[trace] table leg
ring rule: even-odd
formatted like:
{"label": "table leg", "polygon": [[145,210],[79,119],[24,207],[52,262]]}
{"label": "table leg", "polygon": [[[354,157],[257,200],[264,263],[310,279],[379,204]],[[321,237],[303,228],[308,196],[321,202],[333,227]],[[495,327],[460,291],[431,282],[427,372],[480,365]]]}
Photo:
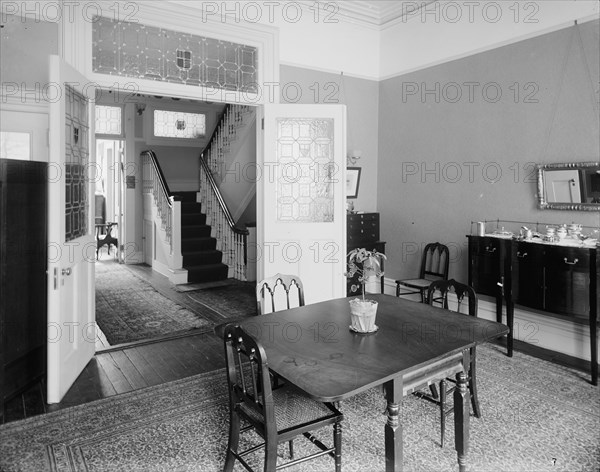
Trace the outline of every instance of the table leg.
{"label": "table leg", "polygon": [[386,472],[391,472],[402,471],[403,463],[403,431],[399,416],[403,394],[403,383],[401,378],[396,378],[385,383],[384,387],[386,395],[388,418],[384,429],[385,433]]}
{"label": "table leg", "polygon": [[470,395],[468,389],[467,374],[464,372],[460,372],[456,375],[457,387],[454,392],[454,411],[455,433],[455,448],[457,452],[458,463],[460,472],[466,472],[467,468],[467,456],[469,441],[470,405]]}

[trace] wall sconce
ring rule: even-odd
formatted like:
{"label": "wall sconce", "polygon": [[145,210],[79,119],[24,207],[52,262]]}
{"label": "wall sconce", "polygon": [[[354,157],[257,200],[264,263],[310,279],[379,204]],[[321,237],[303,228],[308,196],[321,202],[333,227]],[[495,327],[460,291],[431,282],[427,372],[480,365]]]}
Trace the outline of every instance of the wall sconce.
{"label": "wall sconce", "polygon": [[136,106],[135,106],[137,114],[140,116],[142,115],[146,108],[146,104],[144,103],[136,103]]}
{"label": "wall sconce", "polygon": [[353,150],[351,151],[350,151],[347,157],[347,165],[355,165],[357,162],[362,156],[362,151],[360,150]]}

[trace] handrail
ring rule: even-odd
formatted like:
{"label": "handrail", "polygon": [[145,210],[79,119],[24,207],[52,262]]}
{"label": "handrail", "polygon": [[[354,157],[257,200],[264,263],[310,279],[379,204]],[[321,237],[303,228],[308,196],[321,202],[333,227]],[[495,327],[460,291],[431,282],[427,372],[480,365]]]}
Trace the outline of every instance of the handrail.
{"label": "handrail", "polygon": [[228,207],[222,195],[210,170],[209,166],[204,157],[204,153],[202,153],[199,160],[201,165],[205,171],[206,177],[212,189],[228,223],[228,224],[234,233],[242,235],[248,235],[249,231],[246,229],[242,229],[237,227]]}
{"label": "handrail", "polygon": [[141,152],[140,157],[148,156],[158,176],[160,184],[166,197],[170,197],[170,191],[167,183],[159,163],[158,164],[158,159],[154,151],[150,150],[146,150]]}

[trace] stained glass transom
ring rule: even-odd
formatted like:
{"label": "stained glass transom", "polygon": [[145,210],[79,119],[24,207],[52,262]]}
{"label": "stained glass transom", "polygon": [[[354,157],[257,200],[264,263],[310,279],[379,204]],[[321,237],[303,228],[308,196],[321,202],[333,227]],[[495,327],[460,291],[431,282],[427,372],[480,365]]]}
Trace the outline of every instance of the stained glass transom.
{"label": "stained glass transom", "polygon": [[277,122],[277,149],[276,154],[278,169],[277,200],[277,220],[282,221],[313,222],[332,222],[334,217],[334,178],[335,172],[333,139],[334,135],[334,119],[279,118]]}
{"label": "stained glass transom", "polygon": [[88,103],[85,97],[70,86],[66,85],[66,99],[65,122],[66,133],[65,140],[65,240],[69,241],[85,235],[87,231],[87,204],[88,200],[87,189],[88,180],[85,173],[89,159],[89,128]]}
{"label": "stained glass transom", "polygon": [[122,135],[122,111],[121,107],[107,106],[96,105],[95,110],[95,134]]}
{"label": "stained glass transom", "polygon": [[154,136],[159,137],[184,138],[191,139],[196,139],[204,136],[206,132],[205,114],[198,114],[164,110],[154,110]]}
{"label": "stained glass transom", "polygon": [[178,83],[187,85],[200,86],[251,93],[257,93],[257,51],[256,47],[135,23],[113,20],[103,17],[95,17],[93,25],[93,71],[98,73]]}

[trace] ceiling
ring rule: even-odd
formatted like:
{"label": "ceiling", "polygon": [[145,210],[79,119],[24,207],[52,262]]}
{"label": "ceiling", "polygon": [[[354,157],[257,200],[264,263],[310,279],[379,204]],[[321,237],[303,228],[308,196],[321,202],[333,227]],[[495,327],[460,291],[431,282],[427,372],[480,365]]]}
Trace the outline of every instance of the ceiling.
{"label": "ceiling", "polygon": [[335,14],[368,24],[378,26],[383,26],[404,16],[409,15],[417,10],[437,0],[423,0],[417,1],[397,0],[393,1],[389,0],[372,0],[368,1],[358,0],[344,0],[333,4],[340,9]]}

